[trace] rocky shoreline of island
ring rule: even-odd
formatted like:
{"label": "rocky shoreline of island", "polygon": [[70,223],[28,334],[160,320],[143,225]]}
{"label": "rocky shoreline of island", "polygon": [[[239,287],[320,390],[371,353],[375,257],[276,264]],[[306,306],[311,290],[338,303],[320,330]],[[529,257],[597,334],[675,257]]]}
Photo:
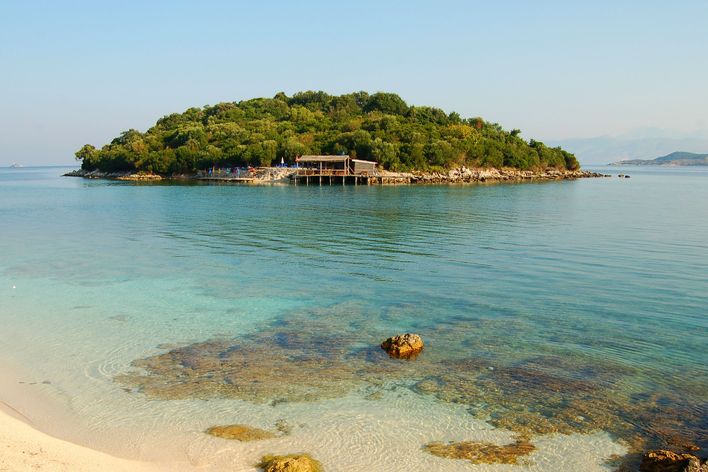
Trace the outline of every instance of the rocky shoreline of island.
{"label": "rocky shoreline of island", "polygon": [[457,183],[511,182],[555,180],[571,180],[583,178],[589,178],[610,177],[610,175],[583,170],[570,170],[546,169],[541,171],[525,170],[510,168],[468,168],[464,166],[458,168],[454,168],[446,172],[412,172],[411,183],[429,183],[434,184]]}
{"label": "rocky shoreline of island", "polygon": [[[423,171],[403,172],[381,171],[377,173],[378,182],[384,184],[458,184],[489,183],[570,180],[589,178],[611,177],[610,175],[584,170],[547,169],[543,170],[523,170],[511,168],[470,168],[462,166],[445,171]],[[284,167],[261,167],[252,169],[248,174],[235,176],[230,173],[207,172],[194,174],[184,174],[164,175],[142,172],[106,172],[95,170],[90,171],[79,169],[64,174],[64,176],[92,179],[103,179],[142,182],[177,181],[201,181],[231,183],[267,184],[276,183],[288,183],[292,181],[297,169]]]}

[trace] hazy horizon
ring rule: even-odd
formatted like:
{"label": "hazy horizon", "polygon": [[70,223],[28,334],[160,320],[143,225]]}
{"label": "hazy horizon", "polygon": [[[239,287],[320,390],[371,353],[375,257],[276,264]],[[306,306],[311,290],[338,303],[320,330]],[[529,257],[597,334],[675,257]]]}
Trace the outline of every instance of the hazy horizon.
{"label": "hazy horizon", "polygon": [[[456,2],[389,4],[382,6],[370,1],[346,6],[313,1],[299,4],[237,5],[216,1],[201,5],[184,2],[126,3],[108,6],[79,1],[70,6],[9,1],[0,6],[0,52],[2,103],[0,110],[0,165],[73,164],[73,152],[86,143],[101,146],[128,128],[147,130],[159,117],[191,107],[306,90],[322,90],[335,95],[359,90],[396,92],[410,104],[435,106],[467,117],[481,116],[508,129],[520,128],[524,137],[554,143],[590,138],[626,136],[645,131],[645,139],[697,139],[696,146],[708,145],[708,95],[702,83],[708,72],[708,61],[703,50],[708,41],[704,20],[708,15],[708,3],[689,0],[675,4],[652,2],[595,2],[586,4],[506,2],[502,5]],[[675,150],[708,152],[708,148]]]}

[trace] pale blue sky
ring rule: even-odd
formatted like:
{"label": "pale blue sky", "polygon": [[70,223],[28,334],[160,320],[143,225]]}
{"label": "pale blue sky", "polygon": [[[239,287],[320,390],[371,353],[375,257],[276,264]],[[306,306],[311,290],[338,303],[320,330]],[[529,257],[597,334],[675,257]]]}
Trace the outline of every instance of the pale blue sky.
{"label": "pale blue sky", "polygon": [[411,104],[432,105],[467,116],[481,116],[509,128],[521,128],[525,137],[548,140],[622,133],[641,127],[655,127],[689,132],[708,129],[708,1],[483,1],[361,1],[336,4],[326,1],[275,2],[187,1],[0,1],[0,166],[15,162],[26,164],[71,163],[74,151],[86,142],[100,146],[127,128],[147,129],[160,116],[194,106],[314,89],[337,94],[359,90],[396,92]]}

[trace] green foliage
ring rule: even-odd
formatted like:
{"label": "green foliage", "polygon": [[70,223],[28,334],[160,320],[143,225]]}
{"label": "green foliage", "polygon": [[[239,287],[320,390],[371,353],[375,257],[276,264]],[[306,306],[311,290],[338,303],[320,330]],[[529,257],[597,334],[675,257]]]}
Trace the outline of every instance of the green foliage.
{"label": "green foliage", "polygon": [[390,93],[384,93],[380,92],[375,94],[370,97],[363,108],[364,112],[380,111],[382,113],[392,115],[404,115],[408,112],[409,108],[407,105],[398,95]]}
{"label": "green foliage", "polygon": [[95,162],[98,157],[98,150],[94,146],[89,144],[85,144],[82,148],[75,153],[76,160],[82,160],[82,166],[87,165],[85,166],[91,167],[96,166]]}
{"label": "green foliage", "polygon": [[357,158],[375,160],[385,169],[405,171],[447,168],[462,165],[473,167],[512,167],[524,169],[562,168],[577,169],[579,164],[573,155],[559,148],[550,148],[535,140],[528,143],[522,139],[520,130],[504,131],[500,125],[477,118],[465,119],[455,112],[447,114],[439,108],[407,105],[397,94],[358,92],[334,97],[322,91],[306,91],[290,97],[281,92],[272,98],[261,98],[188,109],[184,113],[166,115],[144,133],[132,129],[124,132],[100,149],[87,144],[74,154],[85,170],[118,171],[145,171],[163,174],[190,173],[213,166],[268,166],[283,159],[291,165],[300,154],[348,154]]}

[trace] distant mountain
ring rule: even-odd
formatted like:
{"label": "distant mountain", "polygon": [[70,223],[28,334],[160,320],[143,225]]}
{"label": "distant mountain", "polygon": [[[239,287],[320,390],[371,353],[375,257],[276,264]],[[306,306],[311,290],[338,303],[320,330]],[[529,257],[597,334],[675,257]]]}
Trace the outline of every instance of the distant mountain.
{"label": "distant mountain", "polygon": [[673,152],[673,153],[650,160],[637,159],[618,161],[609,165],[629,165],[652,166],[708,166],[708,154],[700,154],[685,152]]}
{"label": "distant mountain", "polygon": [[671,130],[652,128],[640,128],[631,132],[613,136],[602,136],[586,138],[572,138],[560,140],[545,140],[544,142],[551,146],[559,146],[575,154],[582,165],[599,164],[624,160],[650,160],[657,156],[662,156],[673,152],[678,149],[695,153],[704,153],[708,148],[708,131],[683,132]]}

